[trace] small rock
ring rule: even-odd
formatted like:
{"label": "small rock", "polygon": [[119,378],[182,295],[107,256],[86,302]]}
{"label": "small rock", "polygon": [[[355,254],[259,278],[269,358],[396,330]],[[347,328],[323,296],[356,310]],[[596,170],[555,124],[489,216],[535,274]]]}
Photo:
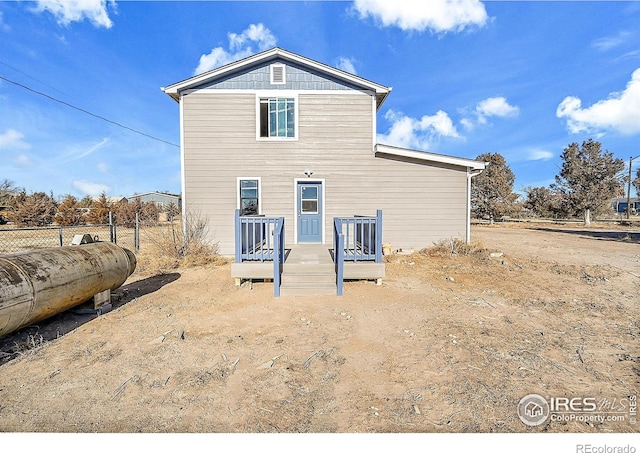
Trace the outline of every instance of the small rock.
{"label": "small rock", "polygon": [[163,335],[158,337],[157,337],[149,341],[148,344],[159,344],[163,342],[165,338],[165,336]]}
{"label": "small rock", "polygon": [[275,362],[272,360],[270,360],[257,367],[257,369],[266,369],[271,368],[274,364]]}
{"label": "small rock", "polygon": [[495,258],[501,257],[505,255],[504,254],[503,252],[492,252],[491,254],[490,252],[490,257]]}
{"label": "small rock", "polygon": [[416,415],[421,415],[421,413],[417,405],[414,405],[413,408]]}
{"label": "small rock", "polygon": [[342,316],[346,316],[346,312],[341,312],[340,315]]}
{"label": "small rock", "polygon": [[446,280],[453,282],[455,282],[455,279],[454,278],[449,276],[450,277],[446,277]]}

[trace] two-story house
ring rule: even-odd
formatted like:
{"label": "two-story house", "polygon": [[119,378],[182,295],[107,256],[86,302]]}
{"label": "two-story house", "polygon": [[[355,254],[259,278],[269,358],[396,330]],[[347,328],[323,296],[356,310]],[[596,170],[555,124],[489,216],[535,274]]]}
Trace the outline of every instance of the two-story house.
{"label": "two-story house", "polygon": [[234,226],[234,213],[238,209],[241,216],[261,215],[284,217],[286,246],[307,243],[325,244],[330,248],[334,238],[334,217],[374,214],[382,210],[382,240],[394,250],[424,248],[441,239],[455,237],[470,240],[470,178],[485,168],[484,162],[376,144],[376,114],[390,92],[390,88],[279,48],[273,48],[163,88],[180,105],[180,116],[183,216],[191,211],[207,218],[211,239],[218,243],[220,254],[237,256],[237,230]]}

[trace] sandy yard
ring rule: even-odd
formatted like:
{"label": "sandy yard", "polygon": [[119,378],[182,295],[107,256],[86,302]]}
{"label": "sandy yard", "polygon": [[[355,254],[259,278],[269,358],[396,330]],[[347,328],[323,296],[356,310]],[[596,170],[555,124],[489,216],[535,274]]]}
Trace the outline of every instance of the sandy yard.
{"label": "sandy yard", "polygon": [[[344,297],[274,298],[270,282],[234,287],[229,265],[182,269],[159,275],[134,274],[114,295],[114,310],[97,318],[82,307],[0,340],[0,432],[359,432],[599,432],[622,433],[639,432],[638,424],[633,425],[628,406],[640,388],[640,232],[608,225],[591,229],[567,225],[531,226],[472,227],[472,236],[485,250],[465,256],[394,255],[387,258],[387,276],[380,288],[369,282],[346,282]],[[625,420],[607,421],[548,420],[539,426],[529,427],[518,418],[517,407],[521,397],[534,392],[547,398],[596,398],[599,412],[622,411]]]}

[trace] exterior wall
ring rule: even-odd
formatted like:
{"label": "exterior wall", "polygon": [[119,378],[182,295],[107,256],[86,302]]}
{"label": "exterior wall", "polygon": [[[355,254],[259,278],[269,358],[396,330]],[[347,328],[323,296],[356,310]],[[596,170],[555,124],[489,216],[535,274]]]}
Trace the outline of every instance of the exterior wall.
{"label": "exterior wall", "polygon": [[234,94],[197,91],[183,96],[184,188],[183,200],[187,211],[209,217],[209,238],[218,243],[220,253],[231,256],[234,252],[234,212],[237,207],[237,177],[261,177],[261,213],[268,216],[285,216],[286,244],[295,242],[294,225],[295,179],[306,179],[304,171],[310,169],[314,172],[310,180],[323,180],[325,185],[325,206],[324,243],[332,244],[333,216],[374,215],[377,208],[383,210],[383,240],[392,244],[393,248],[422,248],[439,239],[455,236],[464,237],[466,225],[466,168],[434,164],[412,159],[375,156],[373,149],[375,99],[370,95],[355,91],[307,94],[298,91],[299,137],[294,141],[256,141],[256,95],[249,92]]}

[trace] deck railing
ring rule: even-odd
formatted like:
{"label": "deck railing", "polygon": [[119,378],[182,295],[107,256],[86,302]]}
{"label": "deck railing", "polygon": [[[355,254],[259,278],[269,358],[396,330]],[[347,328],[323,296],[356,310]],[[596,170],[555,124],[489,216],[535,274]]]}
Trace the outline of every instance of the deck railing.
{"label": "deck railing", "polygon": [[376,216],[334,217],[334,261],[336,268],[336,274],[337,294],[341,296],[343,291],[344,271],[344,261],[374,261],[377,263],[382,263],[382,210],[377,210]]}
{"label": "deck railing", "polygon": [[241,216],[240,211],[236,209],[235,216],[235,262],[240,263],[247,261],[273,261],[274,269],[274,294],[277,298],[280,294],[280,285],[282,266],[285,255],[285,240],[284,217],[246,216]]}

